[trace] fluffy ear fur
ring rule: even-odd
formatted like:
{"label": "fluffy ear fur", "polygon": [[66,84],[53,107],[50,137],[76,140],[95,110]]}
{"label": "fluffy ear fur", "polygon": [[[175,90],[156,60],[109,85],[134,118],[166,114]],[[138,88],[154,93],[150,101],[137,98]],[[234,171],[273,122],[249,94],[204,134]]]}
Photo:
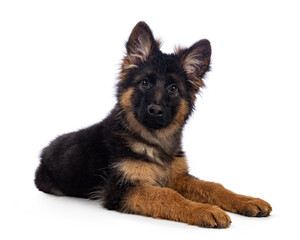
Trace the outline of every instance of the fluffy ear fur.
{"label": "fluffy ear fur", "polygon": [[139,22],[133,29],[128,41],[126,44],[127,55],[124,62],[123,67],[128,68],[135,67],[142,62],[146,61],[149,58],[157,51],[159,50],[159,47],[160,43],[154,39],[152,32],[148,25],[144,22]]}
{"label": "fluffy ear fur", "polygon": [[204,86],[202,79],[203,78],[205,73],[209,70],[210,59],[211,55],[211,48],[210,43],[208,40],[204,39],[197,42],[187,49],[183,49],[179,48],[175,50],[175,53],[180,57],[181,63],[185,71],[188,78],[188,80],[192,85],[196,92],[197,91],[198,91],[200,87]]}

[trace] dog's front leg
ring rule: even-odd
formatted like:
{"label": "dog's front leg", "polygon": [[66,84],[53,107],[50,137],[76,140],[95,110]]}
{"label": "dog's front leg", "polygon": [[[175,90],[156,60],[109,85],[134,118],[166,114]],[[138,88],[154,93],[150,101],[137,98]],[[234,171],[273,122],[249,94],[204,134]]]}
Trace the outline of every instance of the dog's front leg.
{"label": "dog's front leg", "polygon": [[188,174],[183,174],[177,177],[177,179],[171,182],[170,187],[178,192],[186,198],[196,202],[207,203],[219,206],[221,208],[227,211],[253,217],[264,217],[269,215],[272,209],[270,204],[265,201],[258,198],[255,198],[238,194],[228,190],[221,185],[216,183],[203,181],[196,178]]}
{"label": "dog's front leg", "polygon": [[204,227],[227,228],[231,222],[230,217],[222,210],[218,207],[207,204],[193,202],[185,198],[175,191],[169,188],[165,188],[149,185],[138,185],[129,191],[125,199],[123,211],[125,212],[143,215],[152,217],[172,220],[187,223],[191,225],[196,225]]}

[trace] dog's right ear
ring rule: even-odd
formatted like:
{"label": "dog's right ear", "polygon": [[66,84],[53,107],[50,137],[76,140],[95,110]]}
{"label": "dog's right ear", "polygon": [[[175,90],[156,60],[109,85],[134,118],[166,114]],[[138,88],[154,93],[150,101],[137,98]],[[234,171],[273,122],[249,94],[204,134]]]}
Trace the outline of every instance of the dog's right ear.
{"label": "dog's right ear", "polygon": [[126,47],[127,55],[124,60],[123,67],[126,68],[130,68],[135,67],[142,62],[144,62],[148,59],[159,50],[159,42],[154,39],[152,32],[148,25],[144,22],[139,22],[134,28],[132,31],[128,41],[126,44]]}

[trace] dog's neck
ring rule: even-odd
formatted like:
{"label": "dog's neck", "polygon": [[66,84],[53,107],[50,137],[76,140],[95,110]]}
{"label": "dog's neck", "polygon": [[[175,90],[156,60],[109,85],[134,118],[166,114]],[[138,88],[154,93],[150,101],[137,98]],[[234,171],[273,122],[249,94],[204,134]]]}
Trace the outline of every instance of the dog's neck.
{"label": "dog's neck", "polygon": [[134,118],[133,113],[127,113],[123,111],[120,107],[115,108],[118,112],[118,116],[116,119],[121,126],[123,130],[122,138],[134,138],[147,144],[151,145],[156,146],[161,149],[167,154],[171,156],[175,156],[178,152],[182,152],[181,145],[182,132],[183,126],[178,127],[174,128],[171,125],[165,128],[154,130],[156,129],[151,129],[144,126],[140,123]]}

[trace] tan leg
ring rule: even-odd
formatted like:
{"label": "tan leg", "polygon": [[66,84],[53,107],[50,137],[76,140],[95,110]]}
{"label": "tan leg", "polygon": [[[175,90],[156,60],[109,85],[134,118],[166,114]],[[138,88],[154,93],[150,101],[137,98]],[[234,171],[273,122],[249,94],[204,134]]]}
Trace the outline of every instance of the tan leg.
{"label": "tan leg", "polygon": [[185,174],[179,177],[178,177],[176,181],[171,182],[170,187],[179,193],[186,198],[196,202],[207,203],[219,206],[221,208],[227,211],[253,217],[261,217],[268,216],[272,210],[271,205],[265,201],[260,199],[237,194],[224,188],[221,184],[199,180],[188,174]]}
{"label": "tan leg", "polygon": [[159,218],[172,220],[205,227],[227,228],[231,222],[230,217],[222,210],[218,207],[207,204],[197,203],[186,199],[177,192],[169,188],[164,188],[148,185],[146,186],[138,186],[131,190],[125,199],[123,212],[126,212]]}

